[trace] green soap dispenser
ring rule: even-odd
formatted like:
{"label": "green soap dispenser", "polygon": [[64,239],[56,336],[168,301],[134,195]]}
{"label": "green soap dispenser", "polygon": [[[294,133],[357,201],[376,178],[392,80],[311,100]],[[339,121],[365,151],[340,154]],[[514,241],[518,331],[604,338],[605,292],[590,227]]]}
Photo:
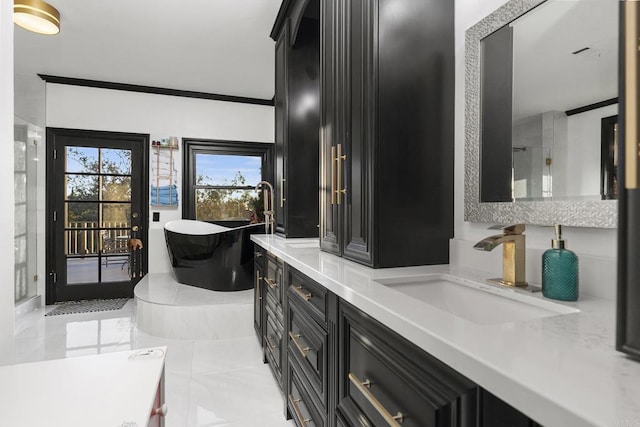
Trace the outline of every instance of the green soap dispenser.
{"label": "green soap dispenser", "polygon": [[565,248],[565,242],[562,238],[562,229],[560,224],[554,224],[556,237],[552,241],[552,248],[544,252],[542,259],[542,292],[545,297],[558,300],[569,301],[575,301],[578,299],[579,287],[578,258],[575,253]]}

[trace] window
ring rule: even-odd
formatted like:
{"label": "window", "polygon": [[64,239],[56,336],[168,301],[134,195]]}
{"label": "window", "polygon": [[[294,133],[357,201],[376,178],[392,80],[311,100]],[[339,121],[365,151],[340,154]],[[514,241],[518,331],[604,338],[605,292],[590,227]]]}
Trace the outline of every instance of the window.
{"label": "window", "polygon": [[252,213],[260,213],[262,206],[259,192],[254,189],[260,180],[270,180],[271,170],[270,162],[272,144],[243,142],[188,139],[184,138],[184,198],[183,217],[211,222],[230,221],[248,221]]}

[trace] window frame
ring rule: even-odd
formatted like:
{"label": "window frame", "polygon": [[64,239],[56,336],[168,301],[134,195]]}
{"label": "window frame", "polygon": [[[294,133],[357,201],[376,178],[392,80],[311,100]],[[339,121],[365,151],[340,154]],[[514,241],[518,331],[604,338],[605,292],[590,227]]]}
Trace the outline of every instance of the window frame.
{"label": "window frame", "polygon": [[[196,154],[229,155],[260,156],[262,160],[261,164],[262,180],[273,182],[273,143],[221,140],[190,138],[182,138],[183,145],[182,198],[182,218],[196,220],[196,212],[195,195],[196,187],[195,183],[196,177]],[[213,222],[233,226],[240,225],[245,221],[231,220],[217,220]],[[226,186],[208,186],[206,187],[231,188],[238,188]]]}

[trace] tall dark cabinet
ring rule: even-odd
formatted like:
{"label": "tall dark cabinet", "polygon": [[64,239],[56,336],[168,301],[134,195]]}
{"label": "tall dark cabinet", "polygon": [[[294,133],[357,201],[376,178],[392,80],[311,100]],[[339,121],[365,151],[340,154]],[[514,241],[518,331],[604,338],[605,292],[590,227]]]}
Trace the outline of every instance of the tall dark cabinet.
{"label": "tall dark cabinet", "polygon": [[321,5],[321,105],[320,109],[321,147],[321,195],[320,199],[321,223],[320,236],[322,249],[375,268],[414,265],[448,263],[448,245],[453,233],[453,174],[454,24],[453,1],[443,0],[322,0]]}
{"label": "tall dark cabinet", "polygon": [[319,179],[318,175],[319,159],[319,116],[320,66],[319,51],[320,47],[319,0],[284,0],[271,33],[271,37],[276,41],[275,52],[275,170],[275,208],[276,232],[287,237],[317,237],[319,221]]}
{"label": "tall dark cabinet", "polygon": [[640,95],[637,82],[640,78],[640,53],[637,48],[637,41],[640,36],[640,6],[637,2],[627,1],[621,3],[621,35],[620,50],[622,78],[620,80],[620,123],[618,172],[619,180],[618,259],[617,333],[616,348],[640,360],[640,264],[637,259],[640,252],[640,148],[639,144],[640,126]]}

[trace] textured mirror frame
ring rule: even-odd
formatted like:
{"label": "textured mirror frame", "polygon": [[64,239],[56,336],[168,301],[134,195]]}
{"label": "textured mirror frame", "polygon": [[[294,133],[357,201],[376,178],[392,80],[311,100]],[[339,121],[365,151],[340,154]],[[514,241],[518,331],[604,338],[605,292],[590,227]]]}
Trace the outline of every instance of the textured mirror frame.
{"label": "textured mirror frame", "polygon": [[615,228],[617,224],[617,200],[559,201],[529,201],[480,203],[480,100],[481,40],[487,36],[545,1],[546,0],[511,0],[467,30],[465,38],[465,154],[464,160],[465,170],[464,180],[465,184],[465,221],[502,224],[523,223],[538,225],[550,225],[558,223],[568,226],[584,227]]}

